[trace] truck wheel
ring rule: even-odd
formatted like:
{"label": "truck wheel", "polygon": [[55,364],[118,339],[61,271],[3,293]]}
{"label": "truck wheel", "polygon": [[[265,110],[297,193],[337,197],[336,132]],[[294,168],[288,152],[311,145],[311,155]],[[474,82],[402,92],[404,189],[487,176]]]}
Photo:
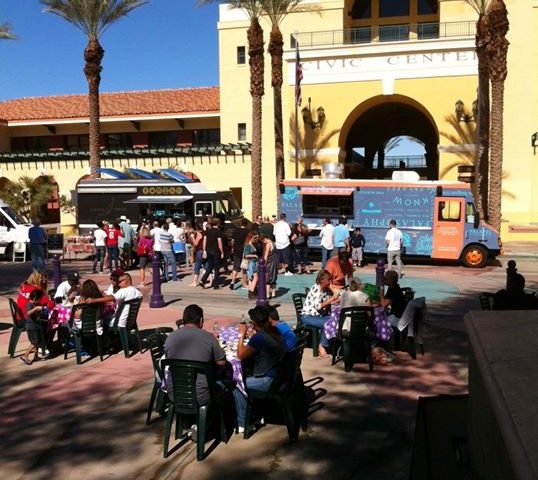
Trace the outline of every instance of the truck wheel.
{"label": "truck wheel", "polygon": [[470,245],[464,249],[462,256],[462,260],[465,267],[472,268],[482,268],[486,265],[487,261],[487,252],[485,248],[479,245]]}

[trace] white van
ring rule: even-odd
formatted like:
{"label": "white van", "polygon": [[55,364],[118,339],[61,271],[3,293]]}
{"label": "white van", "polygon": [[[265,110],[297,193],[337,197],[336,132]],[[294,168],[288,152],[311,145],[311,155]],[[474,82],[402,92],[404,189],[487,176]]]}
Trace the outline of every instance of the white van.
{"label": "white van", "polygon": [[31,226],[23,217],[13,210],[10,206],[0,199],[0,255],[3,255],[9,258],[12,253],[12,247],[15,242],[28,242],[28,231]]}

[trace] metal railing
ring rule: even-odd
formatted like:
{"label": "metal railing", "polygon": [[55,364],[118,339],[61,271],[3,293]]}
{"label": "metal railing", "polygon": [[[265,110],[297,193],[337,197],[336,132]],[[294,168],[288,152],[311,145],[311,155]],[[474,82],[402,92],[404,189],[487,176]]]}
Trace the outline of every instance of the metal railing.
{"label": "metal railing", "polygon": [[474,37],[476,32],[476,21],[463,21],[462,22],[424,23],[359,27],[349,29],[309,32],[302,32],[291,35],[291,48],[295,48],[298,41],[300,47],[330,46],[335,45],[363,44],[437,39],[442,38],[465,37]]}
{"label": "metal railing", "polygon": [[385,156],[383,164],[384,164],[384,168],[406,168],[410,169],[417,168],[423,168],[427,167],[426,159],[423,155],[407,156],[402,156],[399,155],[395,156]]}

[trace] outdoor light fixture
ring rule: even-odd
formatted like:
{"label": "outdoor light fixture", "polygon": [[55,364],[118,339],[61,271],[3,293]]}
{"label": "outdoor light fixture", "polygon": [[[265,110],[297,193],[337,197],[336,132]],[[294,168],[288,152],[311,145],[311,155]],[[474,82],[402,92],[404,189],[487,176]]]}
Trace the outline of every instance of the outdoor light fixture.
{"label": "outdoor light fixture", "polygon": [[455,114],[458,121],[459,122],[467,123],[474,122],[477,116],[478,108],[478,104],[477,100],[474,100],[472,106],[472,115],[465,113],[465,106],[463,101],[460,98],[455,104]]}
{"label": "outdoor light fixture", "polygon": [[531,145],[533,148],[533,152],[535,156],[536,154],[536,150],[538,146],[538,131],[531,135]]}
{"label": "outdoor light fixture", "polygon": [[313,129],[318,128],[322,128],[326,117],[324,107],[320,106],[316,109],[317,121],[313,119],[311,108],[311,99],[309,96],[308,101],[308,107],[304,107],[301,112],[303,119],[304,124],[309,126]]}

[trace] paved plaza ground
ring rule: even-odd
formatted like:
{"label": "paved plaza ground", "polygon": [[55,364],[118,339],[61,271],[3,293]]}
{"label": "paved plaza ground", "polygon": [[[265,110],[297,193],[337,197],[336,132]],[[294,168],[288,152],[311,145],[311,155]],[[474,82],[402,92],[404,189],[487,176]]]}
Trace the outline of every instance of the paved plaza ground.
{"label": "paved plaza ground", "polygon": [[[12,479],[210,479],[245,478],[272,479],[307,479],[311,478],[393,480],[408,479],[418,397],[467,392],[467,363],[468,347],[462,317],[467,311],[480,308],[476,294],[481,291],[496,291],[504,286],[506,262],[514,257],[530,288],[538,287],[538,258],[532,255],[538,250],[533,244],[507,245],[508,255],[500,259],[502,266],[491,265],[477,271],[456,266],[422,265],[406,266],[402,286],[410,286],[428,299],[429,314],[425,337],[426,356],[412,360],[406,353],[398,352],[397,363],[386,367],[376,366],[371,374],[364,364],[357,364],[351,373],[344,373],[342,362],[332,367],[329,360],[313,358],[309,348],[304,352],[303,373],[312,403],[308,429],[295,444],[289,444],[286,428],[278,425],[265,426],[248,440],[233,434],[227,444],[219,444],[204,462],[196,462],[193,442],[177,451],[166,460],[162,458],[162,419],[145,426],[145,413],[153,382],[151,359],[147,352],[127,359],[117,354],[100,362],[97,357],[77,367],[72,354],[66,362],[62,356],[26,367],[19,359],[9,359],[6,354],[11,328],[7,297],[15,297],[18,285],[29,273],[29,265],[0,263],[0,449],[2,461],[1,478]],[[160,326],[173,326],[186,304],[199,303],[206,312],[206,328],[211,329],[214,321],[222,325],[234,323],[254,304],[242,291],[232,291],[227,288],[216,291],[188,287],[190,277],[162,286],[167,307],[161,309],[149,309],[149,287],[144,289],[145,301],[139,317],[139,327],[144,333]],[[315,281],[313,276],[279,277],[279,302],[281,316],[292,324],[296,321],[290,295]],[[91,275],[89,262],[79,261],[63,264],[63,272],[78,270],[83,277],[93,278],[103,287],[107,287],[108,275]],[[365,281],[374,279],[374,263],[356,272]],[[19,354],[28,344],[24,334],[17,349]]]}

